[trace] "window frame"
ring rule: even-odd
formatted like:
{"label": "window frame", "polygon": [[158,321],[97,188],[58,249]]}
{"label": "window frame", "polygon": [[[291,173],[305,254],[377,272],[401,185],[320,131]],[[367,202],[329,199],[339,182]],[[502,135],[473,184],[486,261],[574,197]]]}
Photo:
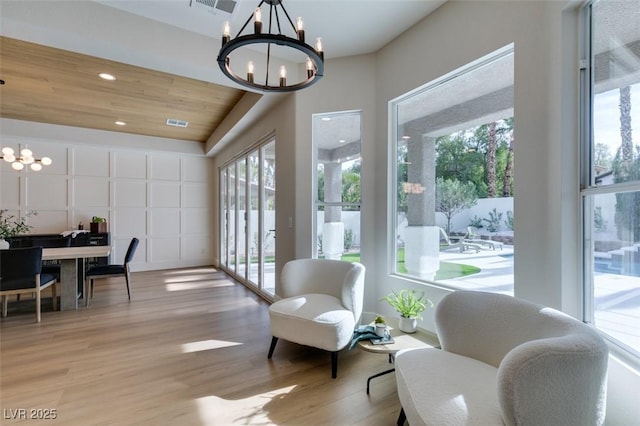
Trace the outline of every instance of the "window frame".
{"label": "window frame", "polygon": [[[387,105],[388,129],[388,150],[387,154],[388,162],[387,166],[389,173],[387,192],[388,196],[387,203],[387,257],[386,271],[388,276],[405,282],[438,287],[450,290],[459,290],[465,288],[461,286],[456,286],[438,281],[431,281],[397,271],[398,259],[397,239],[398,219],[398,195],[397,191],[398,185],[398,147],[400,140],[400,135],[398,131],[399,123],[398,110],[401,103],[414,97],[436,89],[480,68],[511,55],[515,57],[515,43],[512,42],[459,67],[454,70],[409,91],[389,101]],[[513,117],[515,117],[515,105],[513,105],[514,111]]]}
{"label": "window frame", "polygon": [[594,171],[594,131],[595,113],[594,109],[595,95],[595,79],[593,41],[594,30],[593,7],[599,0],[588,0],[581,6],[579,14],[579,69],[580,73],[579,84],[579,115],[580,119],[579,130],[580,181],[579,191],[581,214],[581,244],[582,262],[580,287],[582,291],[582,321],[593,326],[608,343],[610,348],[615,355],[636,367],[640,367],[640,351],[625,344],[598,327],[595,320],[596,307],[594,302],[595,294],[594,247],[595,237],[592,225],[594,218],[594,196],[640,191],[640,181],[630,181],[600,185],[596,181],[596,175]]}

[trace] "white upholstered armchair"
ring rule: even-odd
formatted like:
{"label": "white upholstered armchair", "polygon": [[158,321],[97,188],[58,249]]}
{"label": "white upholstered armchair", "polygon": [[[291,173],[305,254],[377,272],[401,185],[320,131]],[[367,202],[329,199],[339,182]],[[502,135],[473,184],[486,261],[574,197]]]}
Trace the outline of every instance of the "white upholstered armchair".
{"label": "white upholstered armchair", "polygon": [[402,408],[398,424],[408,420],[411,426],[426,425],[574,425],[578,426],[599,425],[604,422],[608,347],[596,331],[589,326],[559,311],[500,294],[466,291],[459,291],[447,295],[436,308],[436,329],[442,349],[418,349],[399,352],[395,358],[398,393]]}
{"label": "white upholstered armchair", "polygon": [[318,259],[300,259],[287,262],[283,268],[280,279],[281,283],[280,294],[282,299],[275,302],[269,307],[272,340],[268,355],[271,358],[279,338],[303,345],[319,348],[331,352],[332,378],[337,376],[337,353],[351,342],[355,325],[359,322],[363,307],[363,300],[365,268],[361,264],[336,260]]}

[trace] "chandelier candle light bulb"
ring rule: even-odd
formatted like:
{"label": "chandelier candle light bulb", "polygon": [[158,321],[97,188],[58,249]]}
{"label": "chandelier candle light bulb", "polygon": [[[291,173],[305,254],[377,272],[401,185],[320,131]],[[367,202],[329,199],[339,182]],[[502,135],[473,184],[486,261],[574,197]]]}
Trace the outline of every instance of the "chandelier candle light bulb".
{"label": "chandelier candle light bulb", "polygon": [[309,57],[307,57],[306,63],[307,77],[309,78],[313,77],[313,63]]}
{"label": "chandelier candle light bulb", "polygon": [[297,17],[296,25],[297,29],[298,40],[302,42],[304,42],[305,41],[304,26],[302,17]]}
{"label": "chandelier candle light bulb", "polygon": [[262,15],[261,10],[259,7],[255,9],[254,14],[254,33],[257,34],[261,34],[262,26]]}
{"label": "chandelier candle light bulb", "polygon": [[315,48],[316,52],[320,55],[321,58],[323,58],[323,52],[322,39],[323,38],[319,37],[316,39]]}
{"label": "chandelier candle light bulb", "polygon": [[253,76],[254,70],[254,65],[252,61],[249,61],[248,64],[247,81],[251,83],[253,83],[254,79],[254,74]]}
{"label": "chandelier candle light bulb", "polygon": [[280,86],[282,87],[286,86],[286,68],[283,64],[280,68]]}
{"label": "chandelier candle light bulb", "polygon": [[230,24],[227,20],[224,24],[223,30],[223,34],[222,43],[223,46],[230,41]]}

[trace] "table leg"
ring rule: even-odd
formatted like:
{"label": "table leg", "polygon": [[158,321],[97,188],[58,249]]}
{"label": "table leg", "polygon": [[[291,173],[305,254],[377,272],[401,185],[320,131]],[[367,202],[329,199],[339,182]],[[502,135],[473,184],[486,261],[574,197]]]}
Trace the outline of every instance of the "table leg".
{"label": "table leg", "polygon": [[60,285],[61,289],[60,294],[61,299],[60,308],[62,310],[72,310],[78,308],[78,282],[77,259],[63,259],[61,262],[61,270]]}
{"label": "table leg", "polygon": [[369,377],[367,380],[367,395],[369,394],[370,388],[370,381],[375,378],[391,373],[395,371],[395,368],[394,368],[378,373]]}

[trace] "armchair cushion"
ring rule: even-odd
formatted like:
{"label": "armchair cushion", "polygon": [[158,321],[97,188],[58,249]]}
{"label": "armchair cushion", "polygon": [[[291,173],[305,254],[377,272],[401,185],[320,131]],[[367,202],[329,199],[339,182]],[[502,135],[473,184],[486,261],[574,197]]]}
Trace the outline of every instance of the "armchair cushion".
{"label": "armchair cushion", "polygon": [[353,314],[344,308],[340,300],[333,296],[322,294],[306,294],[308,295],[294,296],[274,303],[270,308],[271,328],[271,334],[276,337],[282,337],[297,343],[330,351],[340,350],[348,344],[355,327],[355,322]]}
{"label": "armchair cushion", "polygon": [[[408,350],[402,353],[402,368],[396,370],[398,393],[407,417],[412,425],[501,425],[502,423],[497,393],[496,368],[471,358],[429,348],[422,350]],[[424,409],[428,410],[428,417],[424,416]]]}

